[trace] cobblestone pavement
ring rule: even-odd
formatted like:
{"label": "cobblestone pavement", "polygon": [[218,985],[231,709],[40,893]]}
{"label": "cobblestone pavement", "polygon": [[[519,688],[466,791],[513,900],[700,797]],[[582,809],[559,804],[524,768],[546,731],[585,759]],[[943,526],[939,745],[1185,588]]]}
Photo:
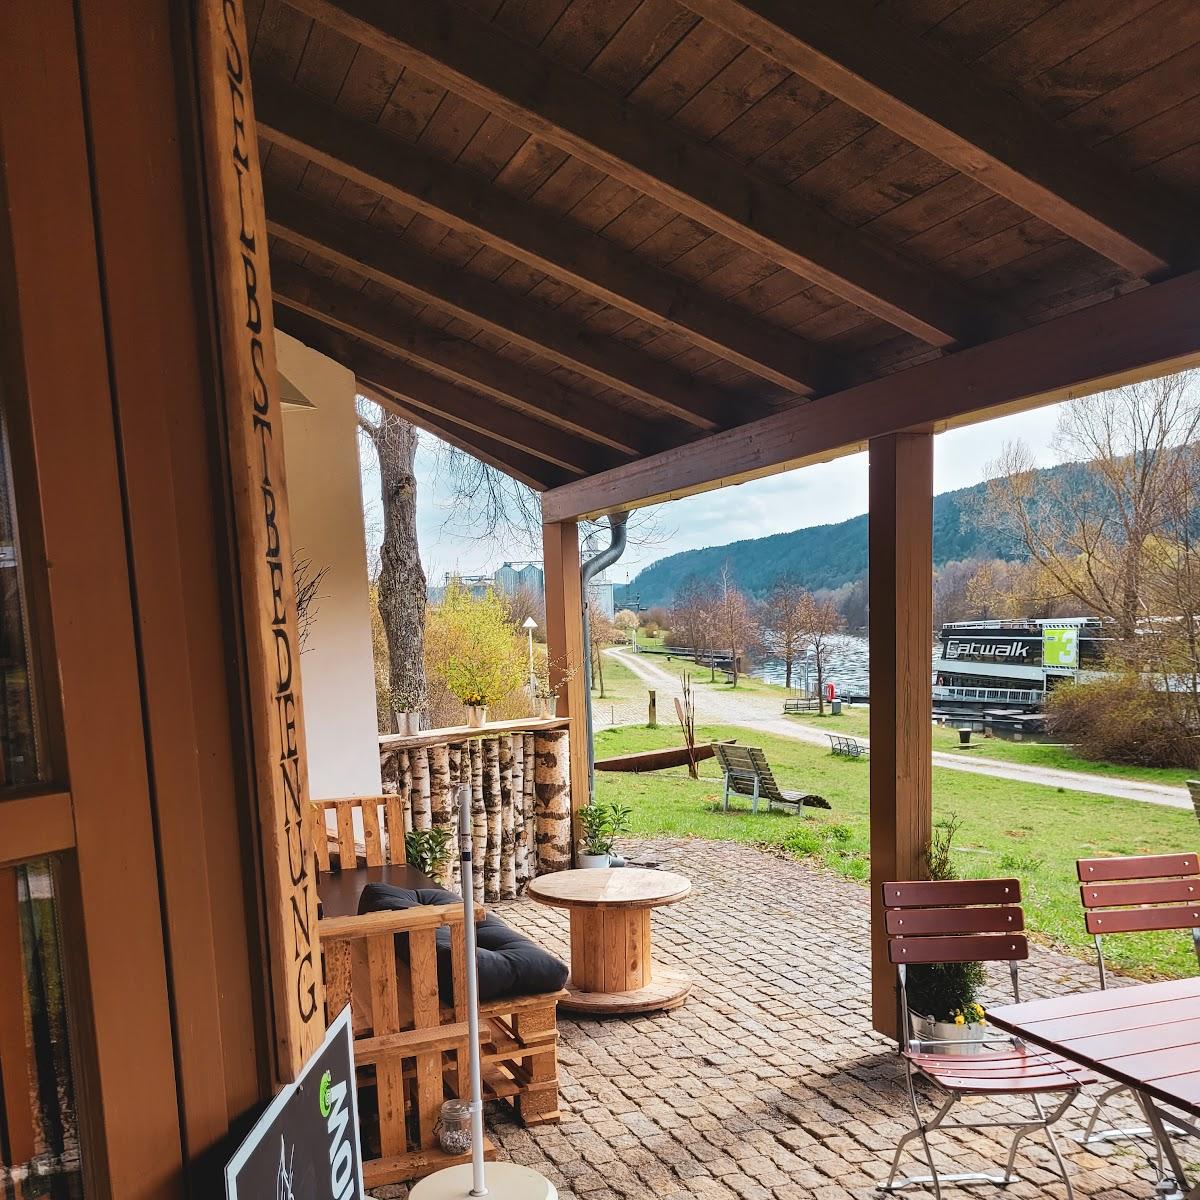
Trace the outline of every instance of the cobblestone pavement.
{"label": "cobblestone pavement", "polygon": [[[563,1200],[840,1200],[870,1198],[908,1121],[901,1071],[894,1048],[869,1027],[868,890],[817,868],[735,844],[691,839],[632,843],[629,858],[686,874],[694,890],[683,903],[654,912],[655,958],[688,971],[696,983],[687,1004],[671,1013],[602,1020],[559,1019],[563,1122],[527,1131],[500,1111],[488,1115],[501,1156],[533,1166],[553,1180]],[[1141,1155],[1123,1147],[1091,1153],[1068,1136],[1061,1138],[1078,1196],[1107,1200],[1153,1195],[1153,1177]],[[1024,999],[1096,986],[1093,965],[1040,947],[1022,973]],[[947,1189],[947,1197],[1062,1197],[1045,1144],[1032,1140],[1017,1159],[1022,1181],[1006,1188]],[[500,916],[566,958],[568,954],[567,914],[524,899],[496,906]],[[964,1171],[1004,1163],[999,1131],[933,1135],[947,1170]],[[1063,1134],[1077,1132],[1092,1106],[1090,1095],[1058,1127]],[[992,981],[994,1002],[1009,998],[1006,972]],[[971,1120],[998,1110],[996,1101],[967,1109]],[[407,1196],[405,1187],[391,1187],[374,1194],[394,1200]],[[915,1173],[921,1165],[910,1159],[904,1169]]]}

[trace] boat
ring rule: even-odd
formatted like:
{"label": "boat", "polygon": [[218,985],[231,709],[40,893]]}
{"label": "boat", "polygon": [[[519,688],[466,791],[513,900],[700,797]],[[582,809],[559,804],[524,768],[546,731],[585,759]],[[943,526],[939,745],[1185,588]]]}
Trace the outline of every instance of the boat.
{"label": "boat", "polygon": [[1103,670],[1105,635],[1100,621],[1094,618],[1062,618],[950,622],[941,626],[938,656],[934,664],[933,705],[935,719],[978,721],[985,717],[1009,717],[1018,725],[1029,725],[1032,716],[1043,713],[1047,694],[1064,681],[1074,681]]}
{"label": "boat", "polygon": [[[688,765],[689,753],[686,746],[657,749],[615,756],[595,761],[594,768],[599,771],[627,772],[640,773]],[[712,758],[715,754],[713,743],[701,743],[694,748],[694,755],[697,762]]]}

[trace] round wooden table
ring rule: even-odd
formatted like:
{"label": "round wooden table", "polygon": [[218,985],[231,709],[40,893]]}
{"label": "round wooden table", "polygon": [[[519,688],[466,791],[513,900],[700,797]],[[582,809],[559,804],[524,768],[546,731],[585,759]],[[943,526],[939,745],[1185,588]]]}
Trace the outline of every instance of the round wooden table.
{"label": "round wooden table", "polygon": [[628,867],[611,869],[576,869],[539,876],[528,885],[528,895],[544,904],[569,909],[571,933],[571,977],[568,983],[569,997],[559,1003],[564,1010],[595,1015],[636,1013],[670,1009],[683,1003],[691,987],[691,980],[681,973],[653,964],[651,950],[651,909],[681,901],[691,891],[691,882],[680,874]]}

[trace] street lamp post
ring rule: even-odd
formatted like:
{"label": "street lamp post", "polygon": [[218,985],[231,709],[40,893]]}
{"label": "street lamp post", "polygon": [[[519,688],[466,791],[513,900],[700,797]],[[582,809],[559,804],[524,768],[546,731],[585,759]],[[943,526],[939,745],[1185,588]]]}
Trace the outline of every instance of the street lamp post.
{"label": "street lamp post", "polygon": [[531,699],[536,698],[537,688],[534,662],[533,633],[538,627],[537,623],[531,615],[524,622],[522,628],[527,632],[529,665],[529,684]]}

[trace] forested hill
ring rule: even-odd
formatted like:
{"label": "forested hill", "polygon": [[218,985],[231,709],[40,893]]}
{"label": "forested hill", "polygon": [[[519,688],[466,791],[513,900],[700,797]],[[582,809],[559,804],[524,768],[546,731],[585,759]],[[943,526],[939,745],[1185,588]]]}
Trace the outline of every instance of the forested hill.
{"label": "forested hill", "polygon": [[[777,578],[787,575],[812,590],[834,589],[864,577],[867,569],[867,518],[865,514],[837,523],[673,554],[644,568],[628,585],[628,594],[618,587],[616,598],[618,605],[636,596],[644,607],[670,604],[676,592],[692,578],[714,580],[727,561],[739,587],[760,598]],[[1016,538],[981,525],[977,518],[988,485],[982,483],[975,486],[935,496],[933,512],[935,565],[971,558],[1017,559],[1025,555]],[[1079,470],[1072,466],[1050,468],[1039,475]]]}

